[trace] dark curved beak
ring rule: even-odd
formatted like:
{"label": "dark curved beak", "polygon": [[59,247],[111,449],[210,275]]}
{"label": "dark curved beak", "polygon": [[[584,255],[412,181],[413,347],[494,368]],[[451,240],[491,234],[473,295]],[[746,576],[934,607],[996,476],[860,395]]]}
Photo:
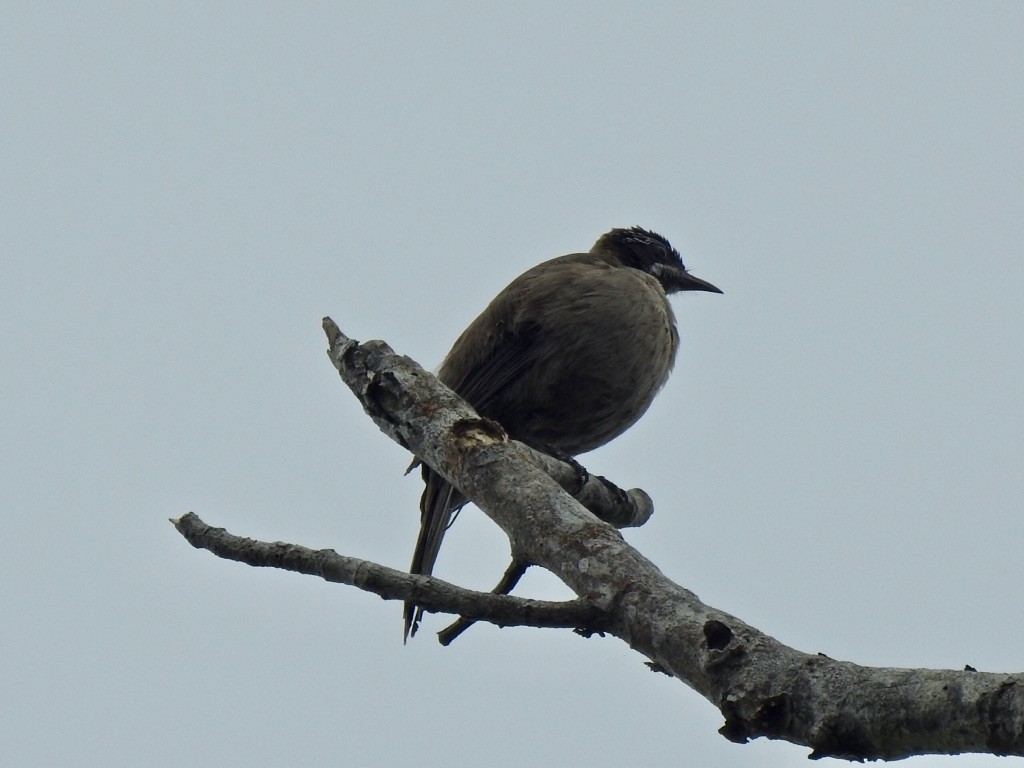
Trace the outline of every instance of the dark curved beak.
{"label": "dark curved beak", "polygon": [[681,273],[677,273],[674,286],[677,291],[704,291],[722,294],[723,293],[720,289],[708,282],[694,276],[686,272]]}

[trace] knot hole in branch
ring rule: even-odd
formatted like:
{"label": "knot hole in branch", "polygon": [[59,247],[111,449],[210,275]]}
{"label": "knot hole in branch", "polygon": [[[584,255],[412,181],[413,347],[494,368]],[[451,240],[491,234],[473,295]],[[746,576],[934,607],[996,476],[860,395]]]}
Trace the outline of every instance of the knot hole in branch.
{"label": "knot hole in branch", "polygon": [[733,637],[733,632],[727,625],[720,621],[712,619],[707,621],[703,627],[703,631],[706,643],[709,650],[721,650],[727,647]]}

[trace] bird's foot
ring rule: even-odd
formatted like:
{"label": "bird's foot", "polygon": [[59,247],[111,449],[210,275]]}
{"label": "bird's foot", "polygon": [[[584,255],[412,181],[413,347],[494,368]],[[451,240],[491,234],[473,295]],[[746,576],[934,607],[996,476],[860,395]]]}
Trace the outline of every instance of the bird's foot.
{"label": "bird's foot", "polygon": [[583,489],[590,479],[590,473],[572,456],[550,445],[546,445],[544,450],[549,455],[560,461],[569,465],[573,470],[575,474],[575,486],[571,493],[575,498]]}

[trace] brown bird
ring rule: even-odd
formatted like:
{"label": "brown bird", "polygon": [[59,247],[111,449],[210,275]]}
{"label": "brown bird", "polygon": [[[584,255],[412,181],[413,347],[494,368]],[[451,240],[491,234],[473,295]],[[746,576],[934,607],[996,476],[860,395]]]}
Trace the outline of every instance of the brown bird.
{"label": "brown bird", "polygon": [[[678,348],[678,332],[666,295],[679,291],[721,292],[718,288],[687,273],[678,253],[664,237],[638,227],[612,230],[598,239],[589,252],[564,255],[533,267],[510,283],[464,331],[440,366],[437,377],[472,405],[480,415],[500,422],[510,437],[542,451],[561,456],[575,456],[597,448],[621,434],[641,417],[668,378]],[[421,499],[421,525],[410,573],[431,575],[444,534],[454,515],[468,500],[425,463],[422,468],[425,487]],[[414,635],[423,611],[408,602],[405,607],[405,637]]]}

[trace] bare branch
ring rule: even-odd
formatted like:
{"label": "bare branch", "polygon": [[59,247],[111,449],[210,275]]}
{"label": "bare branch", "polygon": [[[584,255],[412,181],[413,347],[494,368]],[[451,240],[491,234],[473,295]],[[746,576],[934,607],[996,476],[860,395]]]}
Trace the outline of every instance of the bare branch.
{"label": "bare branch", "polygon": [[479,418],[465,403],[409,359],[395,355],[382,341],[360,344],[344,336],[328,317],[323,324],[331,343],[330,358],[379,428],[421,457],[469,497],[509,535],[515,556],[549,569],[577,593],[608,612],[607,630],[647,657],[656,668],[682,680],[720,709],[727,720],[721,733],[736,742],[763,736],[811,746],[813,757],[830,756],[851,759],[900,759],[914,754],[976,752],[1024,755],[1024,675],[951,670],[870,668],[792,649],[732,616],[702,603],[693,593],[672,582],[609,526],[594,518],[531,462],[521,446],[510,442],[498,425]]}
{"label": "bare branch", "polygon": [[258,567],[272,567],[320,577],[327,581],[354,586],[389,600],[412,600],[432,612],[451,613],[503,626],[523,626],[599,630],[605,617],[594,605],[582,599],[565,602],[542,601],[468,590],[436,578],[409,574],[368,561],[340,555],[332,549],[315,550],[281,542],[265,542],[233,535],[222,528],[212,528],[191,512],[171,522],[193,547],[207,550],[219,557]]}
{"label": "bare branch", "polygon": [[[546,473],[552,469],[521,445],[509,440],[499,425],[480,417],[452,392],[408,358],[398,356],[383,342],[356,343],[325,318],[332,363],[380,428],[447,478],[502,528],[511,539],[514,561],[538,564],[560,577],[581,599],[566,603],[549,603],[463,590],[434,578],[410,575],[325,550],[317,551],[280,543],[268,544],[233,537],[189,515],[174,523],[193,544],[242,562],[287,568],[359,587],[391,599],[410,600],[426,608],[499,623],[594,628],[615,635],[648,658],[651,667],[680,679],[718,707],[726,719],[720,733],[737,742],[763,736],[812,747],[811,757],[894,760],[917,754],[986,753],[1024,756],[1024,675],[956,670],[870,668],[792,649],[736,618],[702,603],[693,593],[667,579],[656,566],[627,544],[616,529],[589,513]],[[578,490],[579,469],[566,465],[577,480],[561,478],[572,490]],[[614,519],[640,521],[643,512]]]}
{"label": "bare branch", "polygon": [[649,495],[641,489],[623,490],[603,477],[589,474],[576,462],[569,463],[540,452],[524,444],[516,442],[532,463],[556,482],[564,490],[600,519],[618,528],[638,527],[646,523],[653,513],[653,502]]}

